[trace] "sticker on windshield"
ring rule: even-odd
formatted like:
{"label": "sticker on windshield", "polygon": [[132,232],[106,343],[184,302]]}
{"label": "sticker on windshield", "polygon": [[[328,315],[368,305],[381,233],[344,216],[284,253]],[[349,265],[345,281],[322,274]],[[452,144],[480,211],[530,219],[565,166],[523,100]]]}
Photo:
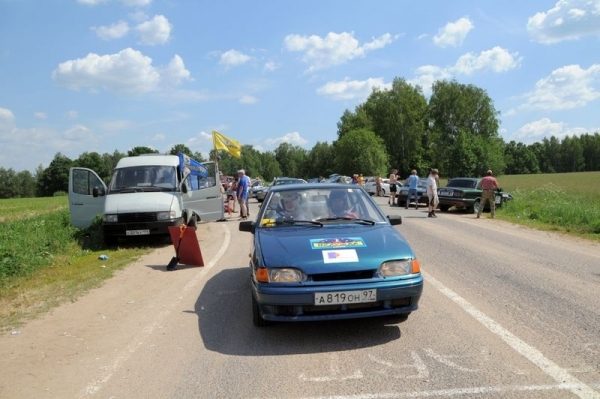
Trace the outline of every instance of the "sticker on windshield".
{"label": "sticker on windshield", "polygon": [[362,238],[358,237],[345,237],[343,238],[326,238],[310,239],[311,248],[320,250],[327,249],[333,249],[356,248],[361,248],[366,247],[366,244]]}
{"label": "sticker on windshield", "polygon": [[344,249],[340,250],[326,250],[322,251],[323,259],[324,263],[338,263],[357,262],[359,261],[357,253],[355,249]]}

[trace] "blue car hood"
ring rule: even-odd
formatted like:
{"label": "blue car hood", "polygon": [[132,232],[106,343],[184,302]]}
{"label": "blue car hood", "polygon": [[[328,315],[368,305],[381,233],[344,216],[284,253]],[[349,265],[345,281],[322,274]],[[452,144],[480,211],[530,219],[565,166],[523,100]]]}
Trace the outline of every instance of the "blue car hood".
{"label": "blue car hood", "polygon": [[414,258],[412,250],[406,240],[390,225],[383,224],[371,226],[358,225],[352,226],[296,227],[261,228],[257,230],[256,240],[260,248],[264,267],[281,267],[286,266],[299,268],[307,274],[314,274],[372,269],[377,269],[382,262],[390,260]]}

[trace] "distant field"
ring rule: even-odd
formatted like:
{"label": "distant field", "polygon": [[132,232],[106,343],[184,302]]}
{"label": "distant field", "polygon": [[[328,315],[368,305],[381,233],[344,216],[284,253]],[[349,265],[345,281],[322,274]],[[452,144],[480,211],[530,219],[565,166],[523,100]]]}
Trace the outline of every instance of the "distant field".
{"label": "distant field", "polygon": [[50,213],[56,211],[67,208],[68,204],[68,196],[58,196],[56,197],[26,198],[0,199],[0,223],[5,222],[29,218]]}
{"label": "distant field", "polygon": [[507,175],[498,177],[499,182],[504,191],[510,192],[519,189],[524,190],[535,189],[547,186],[554,186],[568,194],[593,198],[600,200],[600,170],[593,172],[560,173],[552,174],[520,175]]}

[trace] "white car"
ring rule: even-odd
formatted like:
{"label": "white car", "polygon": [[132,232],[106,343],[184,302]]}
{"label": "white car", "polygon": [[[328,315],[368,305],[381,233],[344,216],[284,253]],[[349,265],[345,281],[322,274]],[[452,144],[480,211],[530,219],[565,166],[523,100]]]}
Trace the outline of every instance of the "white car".
{"label": "white car", "polygon": [[[364,185],[364,189],[370,194],[375,196],[377,192],[376,187],[375,177],[368,177]],[[389,179],[385,178],[383,178],[381,184],[381,196],[385,196],[389,194],[390,188]]]}

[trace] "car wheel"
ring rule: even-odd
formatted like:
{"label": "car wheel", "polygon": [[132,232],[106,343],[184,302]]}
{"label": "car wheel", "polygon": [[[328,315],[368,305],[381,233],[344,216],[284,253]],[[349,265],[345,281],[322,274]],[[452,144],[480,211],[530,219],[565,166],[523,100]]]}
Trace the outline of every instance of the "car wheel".
{"label": "car wheel", "polygon": [[253,295],[251,293],[252,299],[252,306],[253,324],[257,327],[264,327],[269,325],[270,323],[261,316],[259,307],[257,302]]}
{"label": "car wheel", "polygon": [[471,209],[471,213],[479,213],[480,205],[480,201],[478,198],[474,203]]}
{"label": "car wheel", "polygon": [[448,205],[439,205],[440,211],[445,212],[447,212],[449,210],[450,206]]}

